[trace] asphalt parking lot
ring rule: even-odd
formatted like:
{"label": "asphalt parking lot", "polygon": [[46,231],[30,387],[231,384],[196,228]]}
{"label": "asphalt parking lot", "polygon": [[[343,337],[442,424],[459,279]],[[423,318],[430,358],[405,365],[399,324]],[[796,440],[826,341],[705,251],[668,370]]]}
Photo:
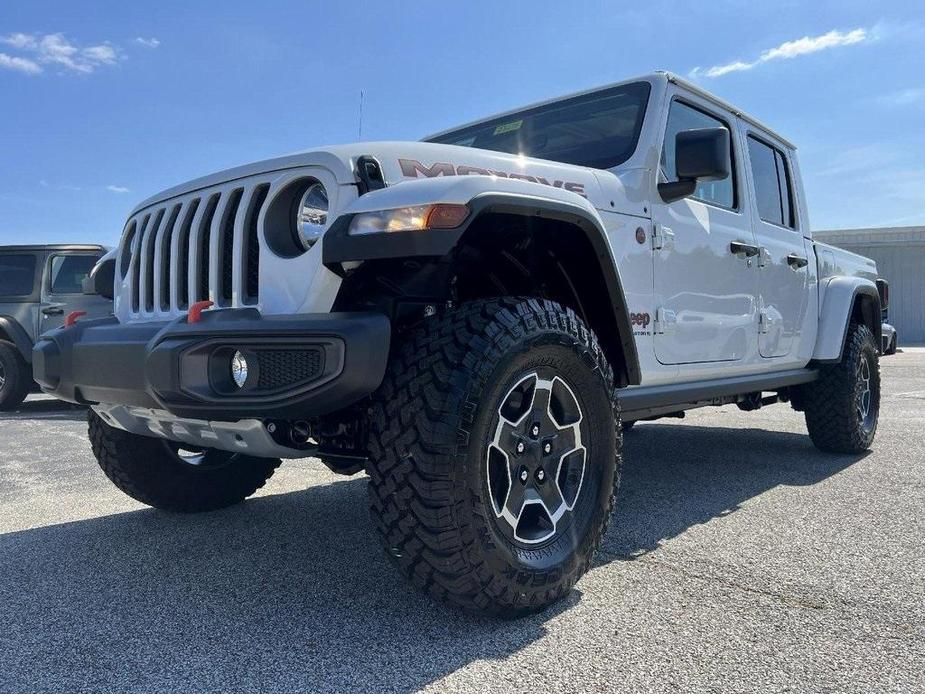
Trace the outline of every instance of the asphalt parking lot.
{"label": "asphalt parking lot", "polygon": [[531,619],[507,622],[468,617],[434,604],[408,587],[383,558],[365,510],[365,478],[337,478],[316,461],[286,463],[258,496],[231,510],[185,517],[150,510],[122,495],[105,479],[88,449],[84,411],[33,396],[18,413],[0,416],[0,691],[410,690],[547,691],[925,691],[925,349],[912,349],[882,361],[884,401],[876,447],[866,456],[831,456],[814,451],[799,414],[780,404],[749,415],[731,407],[693,412],[684,421],[639,424],[627,437],[624,479],[613,523],[596,564],[568,600]]}

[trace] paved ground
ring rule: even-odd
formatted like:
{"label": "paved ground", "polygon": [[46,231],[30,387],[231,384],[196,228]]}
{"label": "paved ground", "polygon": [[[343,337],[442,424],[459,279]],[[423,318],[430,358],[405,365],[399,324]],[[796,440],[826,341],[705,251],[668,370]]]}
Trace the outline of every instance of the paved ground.
{"label": "paved ground", "polygon": [[530,620],[502,622],[466,617],[432,603],[407,587],[383,559],[366,516],[364,478],[339,479],[314,461],[286,464],[257,497],[234,509],[189,518],[144,508],[118,493],[97,468],[84,437],[84,413],[36,398],[0,421],[4,453],[0,462],[0,690],[322,690],[637,691],[925,691],[925,350],[911,350],[883,361],[885,400],[874,451],[860,458],[823,455],[812,449],[799,415],[782,405],[747,415],[734,408],[693,412],[684,422],[641,424],[628,436],[624,482],[604,552],[569,600]]}

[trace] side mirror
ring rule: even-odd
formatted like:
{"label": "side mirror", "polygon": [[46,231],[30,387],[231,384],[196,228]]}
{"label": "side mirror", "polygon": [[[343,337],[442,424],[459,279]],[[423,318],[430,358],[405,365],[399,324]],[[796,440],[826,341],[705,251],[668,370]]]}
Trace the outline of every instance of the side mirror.
{"label": "side mirror", "polygon": [[693,194],[699,181],[723,180],[730,175],[729,165],[730,157],[730,134],[725,127],[696,129],[679,132],[676,136],[675,160],[677,181],[660,183],[658,187],[660,195],[665,202],[673,202]]}
{"label": "side mirror", "polygon": [[90,295],[98,295],[110,300],[114,299],[115,263],[115,256],[112,254],[108,254],[97,262],[86,279],[83,282],[83,293]]}

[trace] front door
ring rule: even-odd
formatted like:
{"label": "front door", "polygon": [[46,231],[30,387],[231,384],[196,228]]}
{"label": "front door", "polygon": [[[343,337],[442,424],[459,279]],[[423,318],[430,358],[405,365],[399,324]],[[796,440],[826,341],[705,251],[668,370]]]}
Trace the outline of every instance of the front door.
{"label": "front door", "polygon": [[[664,364],[729,361],[738,361],[754,355],[757,329],[757,246],[739,186],[743,179],[736,139],[731,136],[730,177],[720,181],[701,182],[692,196],[669,204],[659,202],[653,208],[654,236],[654,277],[656,301],[656,334],[654,339],[656,358]],[[661,161],[661,181],[676,180],[674,152],[676,133],[690,129],[724,127],[733,134],[729,115],[716,113],[709,106],[675,99],[670,103]]]}
{"label": "front door", "polygon": [[759,350],[762,357],[785,357],[790,353],[799,336],[807,308],[810,251],[801,231],[797,205],[793,193],[791,168],[786,149],[773,143],[762,135],[748,132],[746,139],[754,203],[753,217],[755,234],[761,248],[759,259]]}
{"label": "front door", "polygon": [[86,253],[56,252],[49,255],[45,265],[45,274],[42,284],[40,319],[40,334],[62,325],[67,314],[74,311],[85,311],[88,318],[105,316],[112,312],[112,302],[103,297],[83,294],[82,282],[100,257],[100,253]]}

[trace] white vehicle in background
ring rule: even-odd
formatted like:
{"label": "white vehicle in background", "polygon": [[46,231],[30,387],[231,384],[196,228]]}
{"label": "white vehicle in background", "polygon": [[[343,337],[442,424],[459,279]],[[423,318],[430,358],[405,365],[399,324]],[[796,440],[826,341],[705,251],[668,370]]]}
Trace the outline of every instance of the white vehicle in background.
{"label": "white vehicle in background", "polygon": [[891,325],[887,323],[882,324],[883,338],[883,344],[882,353],[885,355],[892,355],[896,353],[898,346],[898,335],[896,329]]}
{"label": "white vehicle in background", "polygon": [[49,394],[91,405],[90,437],[101,467],[118,487],[145,504],[178,511],[205,511],[238,503],[264,484],[283,458],[318,457],[338,473],[368,472],[371,512],[388,554],[407,577],[431,595],[468,609],[512,615],[535,611],[566,594],[589,566],[611,516],[621,457],[622,423],[680,413],[694,407],[735,403],[749,410],[783,400],[804,412],[811,439],[821,450],[855,454],[871,446],[878,424],[882,293],[874,262],[812,241],[794,145],[729,104],[670,74],[659,73],[518,110],[413,142],[366,143],[329,147],[248,165],[182,184],[142,202],[129,216],[114,265],[115,316],[83,321],[45,335],[33,355],[37,378]]}

